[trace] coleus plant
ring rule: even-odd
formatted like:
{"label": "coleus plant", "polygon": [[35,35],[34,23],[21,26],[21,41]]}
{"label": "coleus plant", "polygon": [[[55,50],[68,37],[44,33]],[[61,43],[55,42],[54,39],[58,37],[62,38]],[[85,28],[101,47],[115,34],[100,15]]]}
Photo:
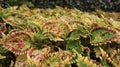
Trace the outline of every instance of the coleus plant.
{"label": "coleus plant", "polygon": [[69,9],[65,8],[57,7],[54,9],[40,9],[34,8],[36,9],[31,9],[24,5],[20,7],[15,6],[4,9],[1,9],[0,14],[0,19],[1,17],[0,24],[0,41],[1,47],[5,49],[6,50],[0,53],[3,53],[9,51],[10,51],[14,54],[16,59],[13,64],[11,63],[12,66],[19,67],[68,67],[72,66],[81,67],[96,67],[109,66],[107,67],[116,66],[120,67],[120,46],[119,48],[120,42],[120,22],[116,20],[111,21],[103,15],[101,14],[97,15],[84,12],[79,11],[81,10],[73,9]]}

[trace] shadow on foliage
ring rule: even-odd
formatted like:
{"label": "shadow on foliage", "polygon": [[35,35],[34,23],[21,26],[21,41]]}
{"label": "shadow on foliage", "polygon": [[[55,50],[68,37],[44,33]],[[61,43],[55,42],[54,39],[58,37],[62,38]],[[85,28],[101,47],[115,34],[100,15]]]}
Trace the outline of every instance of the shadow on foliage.
{"label": "shadow on foliage", "polygon": [[28,4],[30,1],[33,5],[34,3],[34,7],[41,8],[55,8],[56,4],[58,6],[72,8],[76,8],[82,11],[93,11],[97,9],[100,9],[106,11],[111,11],[120,12],[120,0],[20,0],[22,1],[16,0],[0,0],[0,5],[4,7],[12,6],[17,5],[19,6],[23,4]]}

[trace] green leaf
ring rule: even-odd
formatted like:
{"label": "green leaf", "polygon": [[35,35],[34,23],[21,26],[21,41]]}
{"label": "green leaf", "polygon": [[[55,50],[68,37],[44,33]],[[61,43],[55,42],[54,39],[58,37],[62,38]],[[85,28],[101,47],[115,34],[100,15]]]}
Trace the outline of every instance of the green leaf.
{"label": "green leaf", "polygon": [[117,38],[118,35],[115,30],[114,30],[107,28],[98,28],[94,30],[91,32],[91,38],[90,36],[91,39],[90,40],[91,44],[103,44],[107,42],[110,42],[116,38]]}
{"label": "green leaf", "polygon": [[82,51],[82,46],[79,40],[69,40],[71,41],[67,41],[66,50],[70,50],[70,51],[74,49],[79,53],[83,52]]}
{"label": "green leaf", "polygon": [[82,32],[81,30],[74,30],[70,32],[67,37],[68,40],[75,40],[79,39]]}
{"label": "green leaf", "polygon": [[82,67],[89,67],[87,65],[82,62],[84,61],[79,61],[79,66]]}
{"label": "green leaf", "polygon": [[2,59],[6,58],[6,56],[2,56],[0,53],[0,59]]}

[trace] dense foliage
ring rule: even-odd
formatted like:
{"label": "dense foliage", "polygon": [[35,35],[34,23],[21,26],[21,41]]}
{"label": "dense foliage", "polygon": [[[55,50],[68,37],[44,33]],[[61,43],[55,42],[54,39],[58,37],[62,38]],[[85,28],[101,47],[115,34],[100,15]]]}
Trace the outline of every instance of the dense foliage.
{"label": "dense foliage", "polygon": [[36,8],[30,8],[25,5],[21,5],[23,6],[14,6],[6,8],[4,8],[0,7],[0,65],[3,67],[33,67],[119,67],[120,65],[120,26],[119,15],[112,18],[113,14],[111,17],[110,15],[98,10],[99,11],[89,13],[87,12],[83,12],[75,8],[72,9],[55,6],[57,7],[53,9],[51,8],[46,9],[40,8],[42,9]]}
{"label": "dense foliage", "polygon": [[7,7],[15,5],[21,6],[19,5],[25,4],[30,5],[31,1],[33,3],[35,7],[44,8],[55,8],[56,4],[58,6],[71,8],[75,8],[79,9],[83,11],[93,11],[97,9],[99,9],[107,11],[120,11],[120,0],[20,0],[22,1],[16,0],[0,0],[0,5],[4,7]]}

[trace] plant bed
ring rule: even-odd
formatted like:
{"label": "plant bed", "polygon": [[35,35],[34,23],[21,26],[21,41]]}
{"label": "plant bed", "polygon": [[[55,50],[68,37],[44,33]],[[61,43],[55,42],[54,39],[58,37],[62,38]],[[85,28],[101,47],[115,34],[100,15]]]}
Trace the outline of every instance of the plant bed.
{"label": "plant bed", "polygon": [[94,13],[83,12],[75,8],[71,9],[59,7],[57,6],[56,8],[52,9],[51,8],[45,9],[33,8],[29,8],[25,5],[19,6],[21,7],[15,6],[11,7],[4,9],[5,8],[0,8],[0,38],[0,55],[1,53],[0,60],[1,66],[6,67],[12,66],[17,67],[68,67],[72,66],[81,67],[102,67],[104,66],[109,67],[113,67],[120,66],[120,46],[119,48],[120,42],[120,23],[119,18],[117,18],[107,17],[109,16],[103,13],[105,12],[100,12],[98,11]]}

